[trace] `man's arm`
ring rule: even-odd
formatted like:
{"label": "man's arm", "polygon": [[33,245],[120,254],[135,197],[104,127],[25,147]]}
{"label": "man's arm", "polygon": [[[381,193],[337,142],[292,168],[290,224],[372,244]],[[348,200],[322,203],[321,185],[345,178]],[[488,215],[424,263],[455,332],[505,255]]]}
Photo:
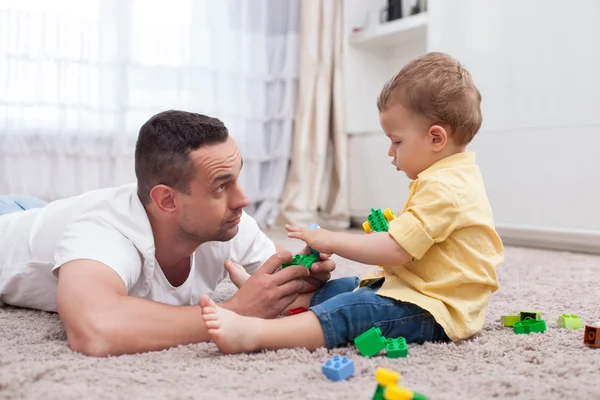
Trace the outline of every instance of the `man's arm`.
{"label": "man's arm", "polygon": [[[66,328],[69,345],[75,351],[92,356],[103,356],[161,350],[180,345],[211,340],[203,323],[200,306],[172,306],[141,298],[129,297],[123,280],[113,269],[100,262],[84,259],[77,259],[64,264],[59,268],[57,295],[58,312]],[[309,274],[304,267],[292,267],[277,271],[282,263],[291,261],[291,253],[275,254],[266,261],[233,297],[220,305],[240,314],[265,318],[274,318],[283,309],[296,300],[303,285],[303,278]]]}
{"label": "man's arm", "polygon": [[210,340],[204,324],[200,306],[171,306],[149,300],[127,296],[126,288],[122,280],[115,271],[99,262],[90,260],[74,260],[63,265],[59,271],[57,294],[57,305],[59,314],[65,326],[69,345],[72,350],[91,356],[104,356],[166,349],[178,345]]}

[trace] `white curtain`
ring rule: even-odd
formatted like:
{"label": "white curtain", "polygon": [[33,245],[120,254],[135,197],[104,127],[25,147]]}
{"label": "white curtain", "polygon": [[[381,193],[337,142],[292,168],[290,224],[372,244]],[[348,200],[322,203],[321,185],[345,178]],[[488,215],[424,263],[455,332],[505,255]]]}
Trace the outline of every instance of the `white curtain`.
{"label": "white curtain", "polygon": [[293,119],[297,96],[299,0],[2,0],[0,4],[0,194],[28,193],[50,201],[94,189],[134,181],[133,152],[139,127],[155,113],[168,109],[179,109],[206,114],[222,119],[241,148],[244,164],[241,182],[252,202],[247,210],[264,226],[275,218],[277,204],[284,187],[290,154]]}
{"label": "white curtain", "polygon": [[331,229],[347,228],[350,224],[348,174],[348,142],[344,121],[344,102],[342,53],[343,33],[343,23],[342,0],[303,0],[301,5],[300,54],[300,70],[299,77],[300,87],[298,105],[296,113],[294,143],[288,181],[282,200],[280,219],[281,223],[291,223],[295,225],[306,226],[314,222]]}

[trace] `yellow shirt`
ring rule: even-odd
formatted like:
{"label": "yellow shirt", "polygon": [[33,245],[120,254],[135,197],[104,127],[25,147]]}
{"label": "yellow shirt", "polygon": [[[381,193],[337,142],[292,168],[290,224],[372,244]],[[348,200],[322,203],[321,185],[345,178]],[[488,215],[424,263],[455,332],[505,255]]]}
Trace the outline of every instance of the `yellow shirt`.
{"label": "yellow shirt", "polygon": [[497,290],[499,285],[495,269],[504,259],[503,243],[495,230],[492,212],[479,168],[475,163],[475,153],[467,152],[453,155],[439,161],[418,175],[417,179],[410,183],[408,198],[400,215],[389,223],[389,233],[414,259],[403,266],[384,269],[385,282],[377,294],[415,304],[430,312],[452,341],[456,341],[470,337],[482,329],[490,295]]}

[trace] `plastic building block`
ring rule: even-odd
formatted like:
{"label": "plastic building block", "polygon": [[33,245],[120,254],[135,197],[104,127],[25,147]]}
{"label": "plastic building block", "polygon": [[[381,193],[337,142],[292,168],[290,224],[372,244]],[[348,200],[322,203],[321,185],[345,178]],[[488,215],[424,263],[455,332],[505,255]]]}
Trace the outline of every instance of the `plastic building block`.
{"label": "plastic building block", "polygon": [[584,336],[584,344],[588,345],[593,347],[600,348],[600,328],[595,326],[586,325],[585,327]]}
{"label": "plastic building block", "polygon": [[[311,224],[310,223],[309,229],[311,230],[318,229],[321,227],[317,224],[313,224],[315,223]],[[318,257],[320,257],[320,253],[317,251],[311,248],[311,250],[312,254]]]}
{"label": "plastic building block", "polygon": [[294,256],[293,255],[292,262],[290,263],[286,263],[282,264],[282,268],[285,268],[292,265],[301,265],[305,267],[310,270],[310,269],[312,265],[313,264],[318,261],[319,257],[314,255],[315,254],[298,254]]}
{"label": "plastic building block", "polygon": [[378,384],[372,400],[385,400],[384,394],[386,389],[389,385],[395,385],[399,382],[400,378],[400,374],[392,370],[384,368],[378,368],[375,375],[375,378]]}
{"label": "plastic building block", "polygon": [[400,374],[392,370],[384,368],[378,368],[375,375],[375,378],[379,385],[384,387],[390,385],[395,385],[399,382],[400,378]]}
{"label": "plastic building block", "polygon": [[388,358],[393,358],[406,357],[408,353],[408,349],[405,338],[399,337],[395,339],[386,339],[386,348]]}
{"label": "plastic building block", "polygon": [[378,385],[374,394],[372,398],[372,400],[385,400],[384,394],[386,389],[385,386],[379,385]]}
{"label": "plastic building block", "polygon": [[344,356],[334,355],[334,357],[326,361],[322,365],[322,371],[325,376],[331,380],[336,381],[344,380],[348,378],[354,374],[355,370],[354,365],[352,360]]}
{"label": "plastic building block", "polygon": [[538,333],[546,331],[546,324],[544,320],[528,319],[530,320],[524,320],[515,322],[513,329],[515,334],[521,334]]}
{"label": "plastic building block", "polygon": [[288,310],[287,315],[289,316],[299,314],[308,311],[308,308],[302,307],[298,307],[296,308],[295,308]]}
{"label": "plastic building block", "polygon": [[424,395],[418,392],[413,392],[413,396],[412,399],[415,400],[428,400],[428,398]]}
{"label": "plastic building block", "polygon": [[561,314],[563,315],[559,316],[558,321],[559,326],[563,327],[564,328],[579,329],[583,327],[582,321],[577,315],[573,314]]}
{"label": "plastic building block", "polygon": [[370,357],[378,353],[385,348],[386,343],[380,329],[375,327],[373,327],[358,336],[354,339],[354,343],[357,348],[362,356],[366,357]]}
{"label": "plastic building block", "polygon": [[521,321],[528,320],[542,320],[542,313],[538,312],[529,312],[521,311],[520,314],[520,319]]}
{"label": "plastic building block", "polygon": [[388,232],[388,222],[395,219],[395,215],[393,211],[389,208],[384,210],[371,208],[371,214],[367,217],[367,221],[363,222],[363,228],[367,234],[373,231],[380,232]]}
{"label": "plastic building block", "polygon": [[520,321],[520,315],[505,315],[500,318],[502,324],[507,327],[513,327],[514,323]]}
{"label": "plastic building block", "polygon": [[385,388],[384,394],[384,400],[413,400],[413,392],[408,389],[399,387],[395,385],[390,385]]}

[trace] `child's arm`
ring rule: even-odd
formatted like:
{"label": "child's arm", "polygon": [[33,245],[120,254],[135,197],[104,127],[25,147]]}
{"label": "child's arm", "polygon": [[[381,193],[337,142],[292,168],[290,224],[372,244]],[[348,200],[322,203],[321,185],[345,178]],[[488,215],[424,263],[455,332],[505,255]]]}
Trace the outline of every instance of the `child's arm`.
{"label": "child's arm", "polygon": [[310,230],[289,225],[285,225],[288,232],[288,237],[303,240],[309,246],[318,251],[330,254],[334,253],[342,257],[365,264],[385,266],[397,266],[402,265],[412,260],[412,258],[395,240],[388,232],[374,232],[368,235],[362,234],[353,234],[341,232],[333,232],[323,229],[318,229]]}

